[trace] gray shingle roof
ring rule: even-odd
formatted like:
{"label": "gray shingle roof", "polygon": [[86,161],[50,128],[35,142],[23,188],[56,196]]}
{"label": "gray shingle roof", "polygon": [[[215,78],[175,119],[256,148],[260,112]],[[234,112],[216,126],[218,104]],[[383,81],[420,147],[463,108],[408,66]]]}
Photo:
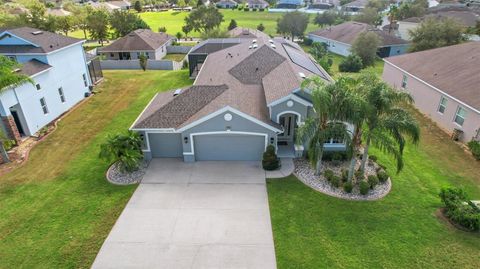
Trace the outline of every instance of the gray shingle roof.
{"label": "gray shingle roof", "polygon": [[251,54],[238,64],[228,71],[229,73],[240,81],[245,84],[260,84],[263,77],[269,73],[287,59],[273,50],[267,47],[267,45],[263,45],[262,47],[255,49],[251,49],[256,51]]}
{"label": "gray shingle roof", "polygon": [[31,76],[32,76],[48,69],[52,67],[52,66],[49,65],[39,61],[35,59],[30,60],[30,61],[23,63],[20,69],[20,72],[26,75]]}
{"label": "gray shingle roof", "polygon": [[[144,115],[137,122],[133,128],[178,128],[192,116],[225,91],[227,90],[227,85],[220,85],[218,86],[193,86],[185,90],[177,96],[173,98],[173,92],[168,92],[169,98],[165,95],[158,95],[152,102],[150,106],[154,108],[150,111],[145,111]],[[165,98],[169,101],[165,103]]]}
{"label": "gray shingle roof", "polygon": [[[5,29],[5,31],[9,33],[25,40],[38,46],[24,45],[0,46],[0,53],[48,53],[71,45],[77,43],[81,42],[83,40],[70,37],[33,28],[27,27],[21,27],[19,28]],[[0,35],[1,33],[4,31],[0,31]],[[39,34],[32,34],[37,33]]]}
{"label": "gray shingle roof", "polygon": [[150,30],[146,29],[138,29],[115,41],[111,44],[103,48],[98,49],[101,52],[108,52],[141,51],[149,51],[156,50],[173,38],[173,37],[167,34],[163,33],[155,33]]}
{"label": "gray shingle roof", "polygon": [[480,42],[469,42],[463,44],[445,47],[413,53],[387,58],[384,61],[391,63],[446,93],[479,110],[480,110]]}

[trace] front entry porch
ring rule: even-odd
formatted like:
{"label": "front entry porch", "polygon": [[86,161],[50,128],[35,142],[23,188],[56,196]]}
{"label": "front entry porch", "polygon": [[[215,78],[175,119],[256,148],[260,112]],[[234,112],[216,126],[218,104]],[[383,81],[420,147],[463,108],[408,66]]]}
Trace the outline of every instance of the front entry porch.
{"label": "front entry porch", "polygon": [[291,113],[287,113],[279,116],[279,124],[283,127],[284,133],[278,134],[277,141],[277,156],[281,158],[290,158],[301,157],[303,154],[303,146],[295,145],[295,137],[296,139],[295,133],[300,123],[299,120],[299,116],[295,114]]}

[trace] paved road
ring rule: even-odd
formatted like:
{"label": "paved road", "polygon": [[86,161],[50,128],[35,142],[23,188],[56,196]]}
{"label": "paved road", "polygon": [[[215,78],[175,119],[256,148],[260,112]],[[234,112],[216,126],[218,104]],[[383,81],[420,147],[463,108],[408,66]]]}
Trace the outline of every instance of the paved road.
{"label": "paved road", "polygon": [[265,182],[265,174],[257,162],[200,162],[187,164],[175,159],[154,159],[150,165],[146,175],[117,221],[97,256],[92,268],[260,268],[265,269],[276,268],[274,248]]}

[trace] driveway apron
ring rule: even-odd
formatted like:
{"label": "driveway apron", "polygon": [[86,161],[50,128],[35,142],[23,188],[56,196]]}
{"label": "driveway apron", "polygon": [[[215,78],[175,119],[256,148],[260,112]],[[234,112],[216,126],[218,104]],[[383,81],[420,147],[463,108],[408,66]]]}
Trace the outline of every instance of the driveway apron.
{"label": "driveway apron", "polygon": [[105,241],[91,268],[260,268],[265,269],[276,268],[276,264],[265,180],[265,173],[258,162],[207,162],[185,163],[177,159],[153,159],[142,182],[130,200]]}

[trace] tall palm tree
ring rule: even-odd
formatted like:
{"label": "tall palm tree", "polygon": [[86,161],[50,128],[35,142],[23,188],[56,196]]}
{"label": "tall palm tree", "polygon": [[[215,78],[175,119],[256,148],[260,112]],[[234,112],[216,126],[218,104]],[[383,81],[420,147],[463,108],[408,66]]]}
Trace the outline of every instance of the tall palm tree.
{"label": "tall palm tree", "polygon": [[361,166],[360,170],[364,173],[370,145],[373,144],[381,150],[395,157],[397,165],[397,172],[401,171],[403,167],[403,152],[406,142],[406,137],[410,138],[414,144],[418,143],[420,136],[420,130],[417,122],[411,114],[404,107],[405,104],[411,104],[414,102],[412,96],[405,92],[397,91],[382,81],[373,74],[369,73],[362,76],[363,84],[368,86],[360,88],[364,93],[365,99],[369,106],[365,123],[364,135],[365,139],[365,143]]}
{"label": "tall palm tree", "polygon": [[350,112],[350,106],[346,105],[348,100],[348,92],[345,88],[349,81],[345,78],[341,78],[334,83],[330,84],[325,84],[321,78],[317,77],[313,77],[305,80],[302,84],[302,90],[307,89],[311,91],[313,108],[315,112],[313,116],[306,119],[305,124],[298,129],[297,143],[303,144],[308,143],[308,156],[313,166],[314,165],[317,176],[321,173],[322,167],[322,160],[324,149],[324,142],[334,137],[344,137],[346,142],[349,143],[349,133],[344,123],[348,118]]}
{"label": "tall palm tree", "polygon": [[389,23],[389,33],[391,33],[393,25],[398,17],[399,11],[398,7],[395,5],[391,5],[387,15],[388,15]]}

